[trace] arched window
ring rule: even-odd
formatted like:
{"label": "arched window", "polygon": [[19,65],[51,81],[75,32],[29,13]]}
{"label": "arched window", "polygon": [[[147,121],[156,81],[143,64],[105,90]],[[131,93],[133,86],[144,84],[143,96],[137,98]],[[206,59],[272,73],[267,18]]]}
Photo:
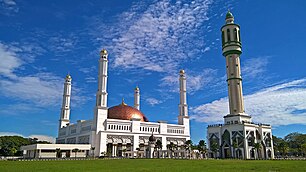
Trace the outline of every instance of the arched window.
{"label": "arched window", "polygon": [[234,41],[238,41],[237,28],[234,28]]}
{"label": "arched window", "polygon": [[228,42],[231,41],[230,36],[230,31],[231,30],[227,29],[227,40]]}
{"label": "arched window", "polygon": [[222,46],[225,42],[225,35],[223,30],[222,33]]}
{"label": "arched window", "polygon": [[239,29],[238,31],[238,41],[240,41],[241,43],[240,31]]}

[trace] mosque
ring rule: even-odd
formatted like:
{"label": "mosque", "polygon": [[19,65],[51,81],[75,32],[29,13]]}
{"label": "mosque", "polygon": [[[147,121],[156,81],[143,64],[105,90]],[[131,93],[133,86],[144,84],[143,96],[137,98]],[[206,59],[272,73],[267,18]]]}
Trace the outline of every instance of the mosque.
{"label": "mosque", "polygon": [[240,66],[240,54],[242,53],[241,49],[240,26],[234,23],[234,17],[229,11],[226,15],[225,25],[221,28],[222,36],[222,47],[223,57],[224,55],[226,60],[227,82],[228,87],[229,109],[230,113],[224,116],[224,124],[209,125],[207,128],[207,137],[210,157],[229,158],[252,159],[274,159],[271,125],[267,124],[256,124],[251,121],[251,116],[245,113],[242,89],[242,82]]}
{"label": "mosque", "polygon": [[108,95],[107,90],[108,66],[108,53],[104,48],[100,53],[98,77],[98,88],[96,94],[96,103],[92,120],[79,120],[74,124],[70,122],[70,104],[72,77],[68,74],[65,79],[62,107],[59,121],[58,136],[56,140],[56,144],[49,144],[44,145],[40,144],[25,146],[21,149],[26,150],[25,157],[35,158],[58,157],[71,157],[73,150],[78,150],[75,156],[82,157],[94,156],[129,157],[145,157],[149,158],[156,157],[187,157],[187,153],[184,147],[186,141],[190,139],[190,131],[186,91],[186,80],[185,71],[181,70],[178,77],[179,81],[180,99],[179,107],[178,124],[170,124],[165,121],[151,122],[140,109],[140,90],[137,86],[134,91],[134,106],[129,106],[123,100],[118,106],[108,107],[107,102]]}
{"label": "mosque", "polygon": [[165,121],[149,122],[147,117],[140,111],[140,90],[137,86],[134,91],[134,106],[129,106],[122,99],[122,103],[116,106],[110,107],[107,106],[107,101],[108,95],[107,91],[108,65],[108,53],[105,49],[100,52],[98,79],[98,89],[96,93],[96,103],[93,118],[93,120],[80,120],[75,124],[70,124],[70,106],[71,84],[72,79],[70,75],[67,75],[65,80],[64,87],[63,101],[59,123],[58,137],[56,142],[60,144],[89,144],[96,149],[94,149],[94,155],[98,156],[104,153],[105,154],[113,156],[122,156],[125,154],[131,155],[137,152],[142,152],[142,156],[148,157],[147,151],[150,146],[149,143],[149,137],[154,135],[154,140],[161,140],[161,150],[167,150],[167,145],[173,143],[178,148],[182,147],[188,139],[190,141],[190,133],[189,120],[187,108],[186,87],[186,78],[184,70],[179,71],[180,99],[178,120],[178,124],[169,124]]}
{"label": "mosque", "polygon": [[[58,132],[58,136],[56,140],[56,144],[38,144],[25,146],[21,148],[24,152],[24,156],[28,158],[69,157],[75,152],[75,156],[82,157],[94,156],[97,157],[102,155],[116,157],[145,157],[149,158],[158,157],[162,158],[175,156],[178,157],[186,157],[188,152],[184,149],[185,142],[190,139],[190,128],[186,92],[186,80],[185,71],[181,70],[178,77],[179,81],[179,111],[177,124],[170,124],[165,121],[151,122],[140,109],[140,90],[137,86],[134,91],[134,106],[129,106],[123,100],[119,105],[111,107],[107,105],[108,52],[104,49],[100,52],[98,78],[98,88],[96,94],[96,102],[92,120],[79,120],[74,124],[70,122],[70,107],[71,87],[72,77],[68,74],[65,79],[64,86],[63,101],[60,116]],[[225,25],[221,28],[222,34],[222,52],[226,59],[227,81],[228,88],[229,108],[230,113],[224,116],[224,124],[219,124],[209,125],[207,128],[208,151],[209,157],[216,158],[263,159],[274,159],[271,125],[265,124],[256,124],[251,121],[251,116],[245,113],[242,90],[242,81],[240,67],[241,42],[240,33],[240,26],[234,23],[234,17],[229,11],[226,15]]]}

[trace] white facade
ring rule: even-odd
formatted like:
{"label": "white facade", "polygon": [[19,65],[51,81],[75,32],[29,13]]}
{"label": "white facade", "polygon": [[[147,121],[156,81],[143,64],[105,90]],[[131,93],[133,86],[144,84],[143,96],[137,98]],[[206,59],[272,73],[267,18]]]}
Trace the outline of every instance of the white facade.
{"label": "white facade", "polygon": [[91,148],[90,145],[86,144],[37,144],[31,144],[33,145],[22,146],[21,149],[24,153],[24,158],[69,158],[73,157],[80,158],[84,158],[90,156],[91,151],[90,153]]}
{"label": "white facade", "polygon": [[234,17],[229,11],[226,16],[226,24],[221,28],[222,34],[222,51],[226,59],[227,81],[228,86],[229,108],[230,114],[224,116],[224,124],[209,125],[207,129],[207,139],[211,157],[230,158],[253,159],[272,159],[274,158],[271,126],[267,124],[256,124],[251,122],[251,116],[245,113],[242,89],[242,82],[240,66],[241,43],[240,34],[240,26],[234,23]]}
{"label": "white facade", "polygon": [[[177,149],[180,149],[190,137],[189,120],[187,108],[186,85],[186,80],[185,73],[180,72],[180,99],[178,124],[169,124],[164,121],[154,122],[146,122],[136,118],[131,118],[130,120],[116,119],[112,119],[108,118],[107,93],[107,76],[108,54],[106,50],[102,50],[100,54],[98,82],[98,90],[96,94],[96,103],[93,120],[80,120],[73,124],[60,125],[57,141],[58,144],[89,144],[94,150],[94,155],[97,156],[105,155],[114,156],[123,156],[123,154],[127,152],[146,151],[151,150],[152,146],[149,145],[149,138],[153,132],[155,139],[162,141],[162,150],[167,150],[167,147],[171,142],[177,145]],[[134,108],[140,110],[140,91],[138,87],[134,91],[135,98],[134,99]],[[124,106],[127,106],[123,101]]]}

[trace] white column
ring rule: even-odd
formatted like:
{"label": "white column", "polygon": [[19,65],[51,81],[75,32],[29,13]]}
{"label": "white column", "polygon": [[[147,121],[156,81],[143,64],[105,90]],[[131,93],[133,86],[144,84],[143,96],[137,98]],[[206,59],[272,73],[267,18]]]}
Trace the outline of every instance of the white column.
{"label": "white column", "polygon": [[138,86],[137,86],[134,91],[134,107],[139,110],[140,110],[140,91]]}
{"label": "white column", "polygon": [[71,83],[72,79],[70,75],[68,74],[65,79],[64,85],[63,98],[62,106],[61,110],[60,121],[59,128],[63,128],[64,127],[69,123],[70,115],[70,107],[71,89]]}
{"label": "white column", "polygon": [[112,148],[112,155],[114,158],[115,154],[115,145],[113,143]]}

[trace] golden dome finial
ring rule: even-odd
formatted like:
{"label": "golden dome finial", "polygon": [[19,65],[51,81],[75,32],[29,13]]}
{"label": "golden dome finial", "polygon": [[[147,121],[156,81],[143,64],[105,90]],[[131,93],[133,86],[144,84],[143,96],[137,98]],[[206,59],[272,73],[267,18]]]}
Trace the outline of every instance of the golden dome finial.
{"label": "golden dome finial", "polygon": [[124,102],[124,98],[122,98],[122,102],[121,105],[126,105],[124,106],[128,105]]}
{"label": "golden dome finial", "polygon": [[103,49],[100,51],[100,55],[101,57],[105,55],[108,55],[108,53],[106,49]]}
{"label": "golden dome finial", "polygon": [[139,91],[137,90],[139,90],[138,84],[135,88],[135,90]]}
{"label": "golden dome finial", "polygon": [[69,71],[67,75],[66,74],[66,79],[71,79],[71,74],[70,76]]}
{"label": "golden dome finial", "polygon": [[182,68],[182,70],[180,70],[180,74],[185,74],[185,72]]}

